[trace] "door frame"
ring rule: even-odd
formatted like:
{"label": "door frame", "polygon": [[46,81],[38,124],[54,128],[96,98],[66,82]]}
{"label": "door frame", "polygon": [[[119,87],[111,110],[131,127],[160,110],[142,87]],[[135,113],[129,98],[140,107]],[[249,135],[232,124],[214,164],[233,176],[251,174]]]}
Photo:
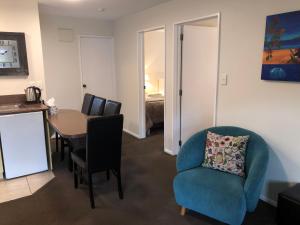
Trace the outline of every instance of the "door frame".
{"label": "door frame", "polygon": [[[166,28],[165,24],[160,26],[154,27],[137,31],[137,48],[138,66],[139,88],[139,102],[138,107],[139,117],[138,122],[139,120],[139,135],[138,135],[140,139],[145,138],[146,138],[146,122],[145,95],[145,91],[144,87],[145,83],[145,71],[144,67],[145,63],[144,56],[144,33],[159,30],[164,30],[164,43],[165,41],[164,50],[164,56],[165,60],[164,65],[164,124],[166,120]],[[164,130],[164,140],[165,140],[165,128]],[[165,141],[164,141],[164,145],[165,145]]]}
{"label": "door frame", "polygon": [[220,52],[221,20],[221,16],[220,12],[212,14],[205,16],[199,17],[186,20],[177,22],[173,24],[174,42],[174,79],[173,94],[175,102],[173,105],[173,112],[175,112],[174,119],[173,124],[174,122],[173,133],[173,140],[175,140],[174,144],[175,144],[174,148],[176,155],[180,151],[180,147],[179,143],[180,139],[180,110],[181,108],[179,91],[181,87],[181,79],[180,75],[181,71],[181,63],[180,65],[181,57],[181,39],[180,41],[181,30],[183,26],[188,23],[195,22],[201,20],[205,20],[213,18],[217,18],[218,23],[217,26],[217,33],[218,49],[217,64],[216,81],[214,101],[214,109],[213,122],[213,126],[217,126],[217,118],[219,85],[220,60]]}
{"label": "door frame", "polygon": [[[107,39],[111,39],[112,41],[113,52],[112,55],[112,65],[113,85],[115,86],[114,88],[116,91],[116,79],[115,64],[115,60],[114,53],[115,55],[114,46],[114,37],[112,36],[93,35],[78,35],[78,44],[79,62],[80,82],[81,101],[82,102],[84,97],[83,82],[83,76],[82,65],[81,48],[81,43],[80,45],[81,38],[94,38]],[[114,97],[115,99],[116,97],[116,92]]]}

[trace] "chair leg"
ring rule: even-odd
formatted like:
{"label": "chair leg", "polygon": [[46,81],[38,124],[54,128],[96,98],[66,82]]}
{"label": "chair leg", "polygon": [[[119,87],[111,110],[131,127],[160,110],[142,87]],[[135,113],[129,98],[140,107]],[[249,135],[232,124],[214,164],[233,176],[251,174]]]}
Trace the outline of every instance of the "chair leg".
{"label": "chair leg", "polygon": [[81,167],[80,172],[80,179],[79,180],[80,184],[83,184],[83,177],[84,173],[83,175],[83,169]]}
{"label": "chair leg", "polygon": [[181,216],[185,216],[186,212],[186,208],[182,207],[181,206],[180,214]]}
{"label": "chair leg", "polygon": [[107,180],[110,180],[110,170],[108,169],[107,168],[106,173]]}
{"label": "chair leg", "polygon": [[78,170],[77,165],[74,161],[73,163],[73,167],[74,181],[74,186],[76,190],[78,187]]}
{"label": "chair leg", "polygon": [[94,209],[95,207],[94,199],[93,188],[92,175],[89,171],[88,174],[88,178],[89,192],[90,200],[91,208]]}
{"label": "chair leg", "polygon": [[72,172],[73,168],[72,166],[73,162],[71,156],[71,152],[73,152],[73,148],[71,144],[69,142],[68,147],[69,151],[68,152],[68,159],[69,171]]}
{"label": "chair leg", "polygon": [[118,187],[119,197],[121,199],[123,199],[124,196],[123,195],[122,185],[121,180],[121,175],[120,168],[117,172]]}
{"label": "chair leg", "polygon": [[61,161],[64,161],[64,146],[65,148],[64,140],[61,136],[60,138],[61,146]]}
{"label": "chair leg", "polygon": [[58,152],[58,134],[59,133],[55,132],[55,136],[56,146],[56,152]]}

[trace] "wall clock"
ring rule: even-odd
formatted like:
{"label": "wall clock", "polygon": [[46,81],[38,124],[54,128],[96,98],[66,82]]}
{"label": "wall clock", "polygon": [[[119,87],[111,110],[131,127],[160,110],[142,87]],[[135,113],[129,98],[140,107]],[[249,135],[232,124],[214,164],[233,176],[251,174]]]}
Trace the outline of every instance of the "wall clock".
{"label": "wall clock", "polygon": [[28,67],[27,54],[26,49],[25,34],[23,33],[1,32],[0,33],[0,76],[13,75],[29,75]]}

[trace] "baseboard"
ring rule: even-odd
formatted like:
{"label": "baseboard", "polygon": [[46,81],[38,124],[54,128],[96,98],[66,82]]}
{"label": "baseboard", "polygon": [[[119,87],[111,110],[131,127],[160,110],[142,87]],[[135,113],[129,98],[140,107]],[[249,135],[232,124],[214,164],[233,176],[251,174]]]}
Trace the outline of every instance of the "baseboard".
{"label": "baseboard", "polygon": [[141,137],[137,134],[126,129],[123,129],[123,131],[139,139],[141,139]]}
{"label": "baseboard", "polygon": [[175,155],[172,150],[166,148],[165,147],[164,152],[172,156],[176,156]]}
{"label": "baseboard", "polygon": [[263,195],[261,195],[260,198],[261,200],[275,207],[277,207],[277,202],[276,201],[269,198]]}

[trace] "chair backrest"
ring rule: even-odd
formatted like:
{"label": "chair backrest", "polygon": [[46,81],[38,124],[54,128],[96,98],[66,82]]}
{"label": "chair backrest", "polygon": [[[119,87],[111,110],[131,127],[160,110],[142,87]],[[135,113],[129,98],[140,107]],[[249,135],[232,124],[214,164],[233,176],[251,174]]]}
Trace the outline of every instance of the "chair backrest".
{"label": "chair backrest", "polygon": [[254,132],[243,128],[230,126],[222,126],[218,127],[215,127],[207,129],[208,130],[212,132],[214,132],[221,135],[240,136],[244,136],[249,135],[249,139],[247,144],[247,148],[245,160],[246,165],[245,163],[246,169],[245,167],[246,173],[247,173],[250,167],[254,160],[254,158],[259,157],[261,154],[268,155],[268,148],[263,138]]}
{"label": "chair backrest", "polygon": [[92,118],[88,119],[87,126],[86,154],[88,170],[92,172],[102,171],[108,169],[120,169],[121,161],[122,132],[123,128],[123,115],[114,115],[116,116],[111,116]]}
{"label": "chair backrest", "polygon": [[81,112],[87,115],[89,115],[92,105],[94,97],[94,95],[87,93],[86,93],[84,97],[82,107]]}
{"label": "chair backrest", "polygon": [[108,100],[106,101],[108,102],[106,102],[103,114],[103,116],[107,116],[116,115],[120,114],[121,107],[121,103],[116,101]]}
{"label": "chair backrest", "polygon": [[106,99],[99,97],[95,96],[93,100],[93,102],[91,107],[90,114],[88,115],[92,115],[101,116],[103,113],[106,101]]}
{"label": "chair backrest", "polygon": [[[221,135],[238,136],[242,136],[249,135],[250,137],[248,141],[246,154],[245,161],[245,171],[247,175],[250,168],[253,163],[257,157],[267,158],[268,154],[268,147],[262,137],[252,131],[238,127],[228,126],[221,126],[217,127],[214,127],[203,130],[195,134],[187,140],[182,147],[181,152],[178,152],[180,156],[182,151],[184,154],[186,147],[190,153],[193,153],[191,159],[188,161],[189,167],[197,167],[201,165],[204,159],[205,153],[205,144],[207,136],[207,130]],[[183,166],[179,163],[177,166],[180,171]]]}

